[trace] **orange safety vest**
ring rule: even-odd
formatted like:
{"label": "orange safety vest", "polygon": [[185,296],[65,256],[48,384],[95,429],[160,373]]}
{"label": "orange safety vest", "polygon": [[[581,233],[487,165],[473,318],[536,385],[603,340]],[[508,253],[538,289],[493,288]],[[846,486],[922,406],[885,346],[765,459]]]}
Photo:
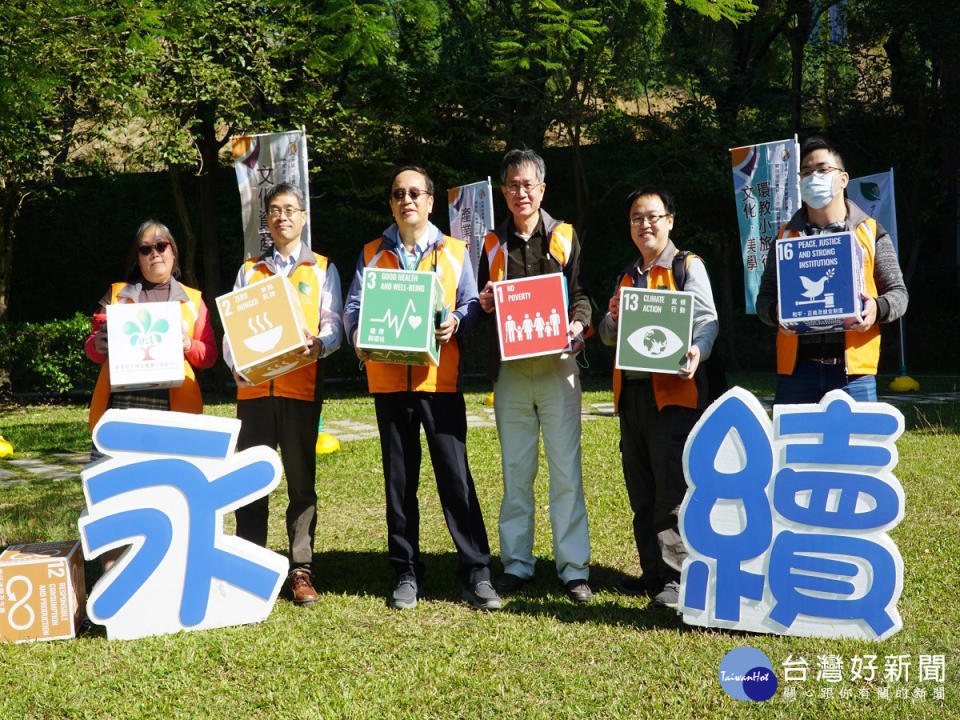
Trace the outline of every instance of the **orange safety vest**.
{"label": "orange safety vest", "polygon": [[[879,324],[875,323],[867,332],[844,332],[846,372],[851,375],[876,375],[878,367],[880,350],[880,333]],[[863,263],[865,287],[866,293],[874,297],[878,295],[874,274],[875,245],[876,241],[876,221],[872,218],[868,217],[855,227],[854,234],[863,251]],[[783,375],[791,375],[795,368],[798,345],[798,336],[787,334],[778,329],[776,344],[777,354],[777,373]],[[777,237],[791,238],[802,236],[798,230],[789,229],[784,225]]]}
{"label": "orange safety vest", "polygon": [[[169,389],[170,410],[199,414],[204,410],[199,386],[193,370],[188,361],[184,358],[184,370],[185,378],[183,384],[178,387]],[[89,411],[89,428],[91,432],[107,408],[110,395],[109,362],[103,362],[93,394]],[[195,323],[198,316],[198,309],[201,302],[201,292],[181,283],[180,287],[185,291],[189,299],[180,303],[181,317],[186,326],[189,337],[194,338]],[[134,302],[131,298],[119,296],[120,291],[129,284],[123,282],[111,284],[110,304]]]}
{"label": "orange safety vest", "polygon": [[[506,259],[502,244],[498,235],[494,232],[490,232],[484,238],[484,251],[487,257],[489,270],[489,281],[496,282],[503,280],[505,276],[506,266]],[[551,232],[549,248],[548,252],[563,268],[571,254],[573,232],[573,226],[568,223],[558,223]]]}
{"label": "orange safety vest", "polygon": [[[459,392],[460,351],[458,338],[454,335],[449,342],[440,346],[439,366],[407,365],[369,361],[365,363],[369,392],[374,393],[386,393],[406,391],[427,392]],[[466,242],[445,235],[430,251],[424,253],[416,270],[437,272],[443,289],[443,303],[450,310],[455,308],[456,296],[466,255]],[[383,238],[366,243],[363,249],[364,267],[401,270],[399,260],[395,253],[383,248]]]}
{"label": "orange safety vest", "polygon": [[[315,334],[319,332],[320,316],[320,299],[329,263],[327,257],[312,252],[315,263],[301,262],[285,279],[293,286],[302,308],[306,327]],[[237,393],[238,400],[251,399],[269,396],[278,396],[309,401],[316,401],[317,373],[317,363],[311,363],[266,382],[251,386],[238,386]],[[243,269],[246,285],[251,284],[274,275],[261,258],[251,258],[244,263]]]}
{"label": "orange safety vest", "polygon": [[[651,373],[651,380],[658,411],[669,405],[693,408],[698,408],[699,394],[697,384],[694,379],[666,373]],[[677,290],[672,268],[654,265],[648,275],[648,288],[673,290]],[[622,385],[622,370],[614,368],[613,387],[615,411],[618,411],[620,393]],[[635,286],[631,273],[625,272],[622,277],[618,288]],[[695,255],[689,254],[686,259],[687,263]]]}

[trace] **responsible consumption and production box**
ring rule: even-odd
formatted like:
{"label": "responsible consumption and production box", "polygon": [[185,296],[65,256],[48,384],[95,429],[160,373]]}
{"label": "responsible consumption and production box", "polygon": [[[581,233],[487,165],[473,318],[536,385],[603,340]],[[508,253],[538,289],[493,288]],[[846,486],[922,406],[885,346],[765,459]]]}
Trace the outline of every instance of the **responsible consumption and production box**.
{"label": "responsible consumption and production box", "polygon": [[861,321],[862,305],[861,294],[864,290],[863,260],[862,249],[852,232],[778,239],[777,244],[778,312],[780,324],[798,333],[831,332],[846,329]]}
{"label": "responsible consumption and production box", "polygon": [[425,271],[396,270],[366,267],[363,272],[361,300],[357,336],[357,346],[371,354],[373,361],[417,365],[439,365],[440,348],[435,336],[436,325],[445,319],[446,310],[443,304],[443,287],[435,272]]}
{"label": "responsible consumption and production box", "polygon": [[691,341],[693,318],[694,296],[691,292],[658,290],[643,288],[622,287],[620,293],[620,304],[615,362],[615,367],[627,370],[677,374],[686,363],[686,355]]}
{"label": "responsible consumption and production box", "polygon": [[184,364],[182,319],[179,302],[170,302],[110,304],[106,308],[108,335],[108,360],[111,392],[178,387],[183,383],[185,376]]}
{"label": "responsible consumption and production box", "polygon": [[568,304],[565,278],[561,272],[493,283],[494,300],[501,360],[508,360],[561,353],[569,349],[567,309]]}
{"label": "responsible consumption and production box", "polygon": [[10,546],[0,553],[0,640],[11,642],[60,639],[73,637],[83,617],[86,595],[82,553],[79,539],[70,541],[36,543]]}

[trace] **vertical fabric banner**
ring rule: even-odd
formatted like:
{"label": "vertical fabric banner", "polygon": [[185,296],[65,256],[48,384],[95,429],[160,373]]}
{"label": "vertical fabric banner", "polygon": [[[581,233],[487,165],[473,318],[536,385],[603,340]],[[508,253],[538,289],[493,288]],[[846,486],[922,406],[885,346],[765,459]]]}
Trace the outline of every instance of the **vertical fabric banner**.
{"label": "vertical fabric banner", "polygon": [[737,212],[744,272],[746,314],[756,314],[755,301],[769,248],[774,243],[779,229],[800,207],[799,182],[799,145],[795,137],[791,139],[730,149]]}
{"label": "vertical fabric banner", "polygon": [[869,216],[877,220],[889,234],[899,257],[895,198],[894,175],[892,167],[889,171],[861,177],[850,180],[846,189],[847,197],[865,212]]}
{"label": "vertical fabric banner", "polygon": [[478,272],[480,253],[485,235],[494,229],[493,201],[490,177],[485,180],[448,189],[448,203],[450,230],[452,236],[468,243],[468,252],[475,278]]}
{"label": "vertical fabric banner", "polygon": [[300,238],[307,248],[311,248],[311,237],[306,132],[302,129],[288,132],[253,135],[235,136],[231,138],[232,151],[241,199],[244,234],[244,258],[257,257],[273,244],[262,202],[264,195],[272,187],[280,183],[287,183],[301,188],[305,201],[306,222]]}

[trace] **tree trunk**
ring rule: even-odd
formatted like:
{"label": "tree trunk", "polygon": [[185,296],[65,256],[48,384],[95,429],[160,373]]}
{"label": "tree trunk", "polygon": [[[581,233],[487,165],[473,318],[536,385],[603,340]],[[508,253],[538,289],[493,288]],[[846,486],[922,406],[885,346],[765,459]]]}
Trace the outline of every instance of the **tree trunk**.
{"label": "tree trunk", "polygon": [[[13,262],[14,226],[26,196],[17,189],[4,186],[0,190],[0,322],[6,320],[9,306],[13,273]],[[0,397],[8,396],[11,391],[10,369],[7,365],[10,353],[4,352],[0,358]]]}
{"label": "tree trunk", "polygon": [[210,104],[206,104],[201,111],[200,135],[198,142],[201,157],[200,186],[200,198],[201,212],[200,232],[203,262],[203,291],[207,298],[214,298],[224,290],[221,286],[219,256],[219,244],[217,226],[217,177],[219,142],[216,136],[214,107]]}
{"label": "tree trunk", "polygon": [[171,189],[175,203],[178,219],[183,230],[183,234],[179,243],[181,272],[185,283],[193,287],[199,286],[196,270],[196,250],[197,242],[186,206],[180,176],[180,167],[170,164],[167,169],[171,184]]}

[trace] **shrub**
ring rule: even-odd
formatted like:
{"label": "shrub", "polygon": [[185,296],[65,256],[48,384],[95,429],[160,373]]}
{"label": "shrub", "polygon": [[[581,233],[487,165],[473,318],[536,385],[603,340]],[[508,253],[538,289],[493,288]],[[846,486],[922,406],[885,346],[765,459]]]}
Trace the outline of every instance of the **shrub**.
{"label": "shrub", "polygon": [[78,312],[71,318],[40,323],[0,323],[0,345],[5,369],[9,374],[12,391],[16,394],[60,395],[76,390],[92,390],[100,367],[86,357],[83,346],[91,327],[89,317]]}

